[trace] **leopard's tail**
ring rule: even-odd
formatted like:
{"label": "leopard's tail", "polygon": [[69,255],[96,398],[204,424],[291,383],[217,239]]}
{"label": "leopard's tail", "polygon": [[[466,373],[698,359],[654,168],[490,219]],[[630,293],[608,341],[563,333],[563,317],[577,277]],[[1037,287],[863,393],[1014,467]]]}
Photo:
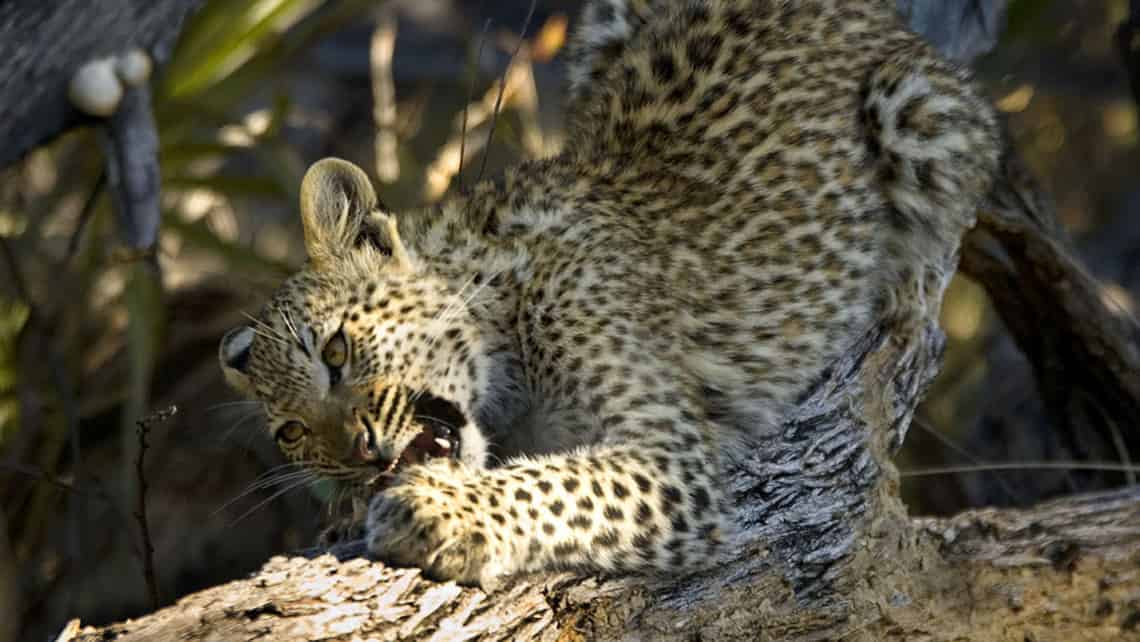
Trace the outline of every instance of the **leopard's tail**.
{"label": "leopard's tail", "polygon": [[892,56],[873,71],[865,84],[861,118],[865,132],[867,154],[875,165],[886,199],[889,235],[885,240],[885,259],[894,283],[905,288],[895,291],[891,306],[907,306],[900,298],[913,298],[914,290],[904,289],[912,285],[920,288],[918,295],[931,288],[915,282],[932,278],[923,271],[934,265],[954,265],[946,259],[957,252],[963,233],[975,223],[977,209],[991,187],[999,165],[1002,140],[995,111],[974,87],[966,72],[931,56],[919,56],[909,48]]}

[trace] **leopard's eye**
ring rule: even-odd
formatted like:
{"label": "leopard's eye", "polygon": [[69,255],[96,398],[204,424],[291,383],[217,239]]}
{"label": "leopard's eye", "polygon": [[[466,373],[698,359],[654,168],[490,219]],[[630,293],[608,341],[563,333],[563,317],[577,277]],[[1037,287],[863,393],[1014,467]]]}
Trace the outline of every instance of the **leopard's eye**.
{"label": "leopard's eye", "polygon": [[322,352],[322,358],[326,365],[332,368],[340,368],[344,366],[347,360],[348,352],[348,345],[342,329],[336,333],[326,344]]}
{"label": "leopard's eye", "polygon": [[302,423],[296,420],[287,422],[279,428],[275,434],[275,438],[281,443],[285,445],[291,445],[295,444],[305,437],[308,431],[307,427]]}

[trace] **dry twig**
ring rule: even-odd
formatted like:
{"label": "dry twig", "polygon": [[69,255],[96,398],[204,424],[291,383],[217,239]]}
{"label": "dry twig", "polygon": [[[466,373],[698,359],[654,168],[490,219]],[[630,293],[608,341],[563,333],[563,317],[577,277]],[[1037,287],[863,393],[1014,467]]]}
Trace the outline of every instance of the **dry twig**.
{"label": "dry twig", "polygon": [[144,459],[148,446],[147,437],[151,427],[167,420],[177,413],[177,407],[173,405],[163,410],[157,411],[137,421],[138,451],[136,462],[137,484],[137,511],[135,515],[140,527],[144,573],[152,608],[158,609],[159,599],[154,561],[154,550],[147,517],[146,499],[147,485],[144,469]]}
{"label": "dry twig", "polygon": [[434,161],[427,167],[424,197],[430,201],[438,200],[447,190],[452,179],[463,170],[462,158],[490,145],[494,121],[503,108],[509,107],[519,110],[523,115],[523,145],[527,152],[536,157],[543,152],[543,138],[537,122],[538,103],[529,45],[523,41],[504,76],[495,82],[478,101],[468,101],[455,127],[453,136],[442,146]]}
{"label": "dry twig", "polygon": [[[475,57],[470,66],[469,74],[470,78],[463,110],[459,146],[458,166],[456,174],[459,178],[459,186],[462,190],[462,174],[464,162],[468,123],[470,106],[478,70],[481,63],[484,47],[491,20],[487,19],[480,34]],[[479,9],[482,13],[482,2]]]}
{"label": "dry twig", "polygon": [[519,35],[519,39],[515,49],[510,59],[502,81],[499,87],[499,92],[492,115],[490,131],[487,138],[488,144],[483,156],[479,173],[476,182],[481,181],[485,172],[490,149],[489,144],[493,139],[496,126],[502,103],[504,89],[506,85],[506,77],[525,43],[525,38],[537,4],[537,0],[531,0],[530,6]]}

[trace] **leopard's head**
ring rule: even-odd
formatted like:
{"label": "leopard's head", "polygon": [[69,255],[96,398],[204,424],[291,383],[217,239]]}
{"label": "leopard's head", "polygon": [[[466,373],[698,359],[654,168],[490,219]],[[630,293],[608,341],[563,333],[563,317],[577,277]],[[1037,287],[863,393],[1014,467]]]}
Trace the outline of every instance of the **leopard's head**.
{"label": "leopard's head", "polygon": [[219,358],[228,383],[242,394],[264,404],[271,433],[288,458],[310,471],[356,484],[384,483],[400,466],[434,457],[452,457],[474,467],[484,466],[488,441],[474,421],[490,384],[492,364],[485,334],[472,311],[470,297],[431,268],[403,243],[393,216],[378,211],[376,195],[364,171],[345,161],[327,158],[310,167],[301,187],[301,214],[308,260],[302,269],[288,279],[252,321],[229,331],[220,343]]}

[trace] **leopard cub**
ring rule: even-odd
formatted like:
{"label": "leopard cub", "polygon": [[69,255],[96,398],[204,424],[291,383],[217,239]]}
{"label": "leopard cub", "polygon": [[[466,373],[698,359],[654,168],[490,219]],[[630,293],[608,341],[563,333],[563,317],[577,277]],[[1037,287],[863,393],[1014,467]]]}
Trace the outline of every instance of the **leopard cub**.
{"label": "leopard cub", "polygon": [[994,114],[966,77],[902,27],[889,0],[593,0],[586,2],[569,63],[572,113],[567,148],[554,158],[525,163],[438,206],[400,214],[379,211],[370,179],[351,163],[330,158],[316,163],[302,180],[300,210],[309,261],[282,285],[252,323],[235,328],[221,341],[220,360],[229,383],[265,406],[272,434],[288,458],[313,472],[352,484],[369,504],[364,531],[371,554],[393,563],[418,566],[433,577],[488,587],[515,573],[563,568],[611,572],[686,572],[716,561],[733,519],[724,481],[726,455],[770,436],[793,401],[880,316],[925,317],[930,266],[953,254],[996,170],[999,147]]}

